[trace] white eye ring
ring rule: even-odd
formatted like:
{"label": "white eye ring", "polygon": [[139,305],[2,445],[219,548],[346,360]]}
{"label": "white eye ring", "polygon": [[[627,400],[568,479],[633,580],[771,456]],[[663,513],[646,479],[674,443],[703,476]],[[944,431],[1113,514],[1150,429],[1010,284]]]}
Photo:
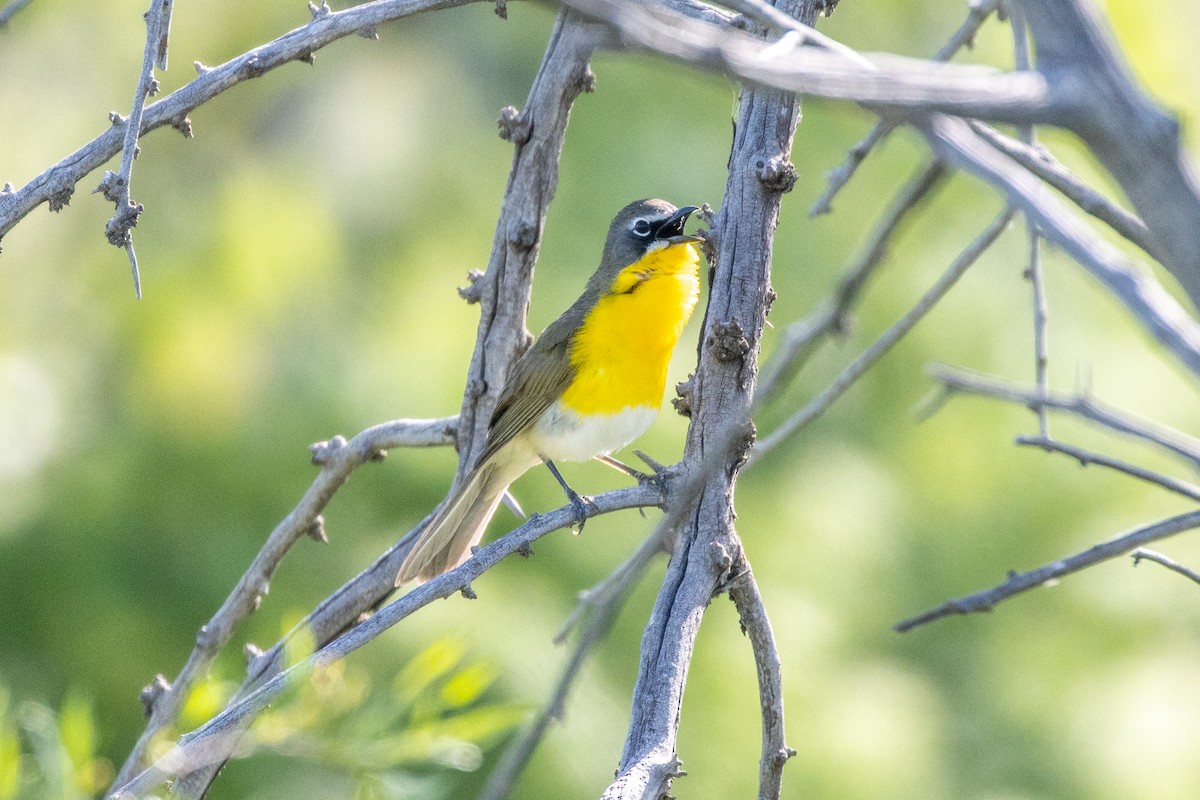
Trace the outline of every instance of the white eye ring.
{"label": "white eye ring", "polygon": [[643,218],[639,218],[631,225],[631,229],[634,234],[641,237],[649,236],[651,229],[649,222]]}

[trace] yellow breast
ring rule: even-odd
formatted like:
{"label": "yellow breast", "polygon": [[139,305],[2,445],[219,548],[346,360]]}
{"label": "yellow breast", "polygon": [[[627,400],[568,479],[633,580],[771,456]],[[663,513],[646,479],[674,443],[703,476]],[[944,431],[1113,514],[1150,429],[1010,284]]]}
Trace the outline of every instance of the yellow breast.
{"label": "yellow breast", "polygon": [[699,254],[691,243],[681,243],[654,250],[622,271],[589,314],[571,343],[570,358],[577,375],[560,400],[563,404],[582,414],[612,414],[629,407],[647,406],[657,410],[662,403],[669,360],[682,331],[697,302],[699,294],[698,268]]}

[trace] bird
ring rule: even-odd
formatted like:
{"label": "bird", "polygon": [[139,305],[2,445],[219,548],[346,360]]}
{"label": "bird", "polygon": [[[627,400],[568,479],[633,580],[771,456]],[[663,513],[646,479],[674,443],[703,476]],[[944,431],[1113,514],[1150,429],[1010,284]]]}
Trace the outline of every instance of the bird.
{"label": "bird", "polygon": [[596,458],[636,475],[609,456],[643,434],[653,424],[662,403],[669,359],[699,299],[699,235],[684,234],[685,224],[697,206],[677,207],[661,199],[642,199],[624,206],[611,222],[599,264],[578,299],[548,326],[511,368],[489,422],[485,445],[475,465],[424,529],[398,571],[396,587],[414,580],[425,582],[463,563],[477,544],[511,483],[538,463],[545,463],[566,493],[582,524],[589,501],[572,490],[554,464],[558,461],[585,461]]}

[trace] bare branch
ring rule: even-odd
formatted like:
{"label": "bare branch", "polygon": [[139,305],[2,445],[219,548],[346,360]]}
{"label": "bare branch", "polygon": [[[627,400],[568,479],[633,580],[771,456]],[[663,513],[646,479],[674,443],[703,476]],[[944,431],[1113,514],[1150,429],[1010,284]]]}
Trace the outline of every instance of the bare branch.
{"label": "bare branch", "polygon": [[1161,260],[1156,254],[1149,230],[1140,218],[1102,195],[1069,170],[1043,147],[1024,143],[1007,136],[988,125],[973,120],[968,121],[974,131],[989,144],[1050,185],[1085,212],[1104,222],[1120,235],[1132,242],[1157,260]]}
{"label": "bare branch", "polygon": [[1190,295],[1193,303],[1200,308],[1200,249],[1195,246],[1195,232],[1200,229],[1200,183],[1180,142],[1179,121],[1141,92],[1093,4],[1084,0],[1018,0],[1032,29],[1037,46],[1038,66],[1043,74],[1054,75],[1055,84],[1063,91],[1055,92],[1068,110],[1066,124],[1086,141],[1095,156],[1115,178],[1150,229],[1154,252]]}
{"label": "bare branch", "polygon": [[479,800],[501,800],[509,795],[516,780],[540,743],[552,721],[561,719],[569,691],[591,651],[605,637],[636,583],[656,556],[663,553],[663,544],[668,528],[665,517],[633,555],[603,581],[580,594],[579,604],[564,629],[556,638],[556,643],[564,640],[568,629],[586,614],[587,621],[564,668],[546,704],[518,739],[510,746],[489,778]]}
{"label": "bare branch", "polygon": [[957,257],[950,267],[901,319],[885,332],[865,351],[835,378],[831,384],[803,408],[785,421],[768,436],[761,440],[751,453],[750,464],[755,463],[781,443],[805,427],[825,411],[923,318],[965,272],[991,245],[1006,228],[1015,211],[1009,206]]}
{"label": "bare branch", "polygon": [[146,767],[151,747],[163,731],[174,726],[192,689],[206,674],[218,654],[230,641],[238,624],[257,609],[275,571],[291,547],[302,537],[323,531],[321,512],[355,469],[365,463],[381,459],[389,448],[452,445],[457,420],[454,416],[431,420],[397,420],[368,428],[348,441],[340,437],[312,445],[313,462],[321,467],[321,471],[298,504],[272,532],[256,557],[220,608],[198,634],[195,647],[177,678],[169,684],[163,678],[147,703],[148,723],[114,781],[114,786],[120,786]]}
{"label": "bare branch", "polygon": [[783,32],[796,34],[800,42],[807,42],[838,54],[849,61],[864,69],[874,70],[875,66],[867,59],[852,49],[788,15],[763,0],[722,0],[722,4]]}
{"label": "bare branch", "polygon": [[898,623],[894,630],[902,633],[944,617],[989,611],[1001,602],[1026,591],[1049,583],[1067,575],[1121,555],[1147,543],[1200,527],[1200,511],[1192,511],[1146,526],[1137,528],[1127,533],[1078,553],[1024,573],[1010,572],[1008,580],[990,589],[949,601],[938,607]]}
{"label": "bare branch", "polygon": [[571,6],[614,27],[626,46],[647,49],[698,66],[725,71],[750,82],[783,90],[832,99],[855,101],[880,112],[900,115],[939,112],[1009,122],[1053,122],[1060,119],[1055,99],[1044,76],[1038,73],[1003,73],[986,67],[943,64],[889,55],[873,57],[876,70],[865,70],[828,51],[809,47],[781,49],[750,34],[692,19],[662,5],[627,4],[616,0],[565,0]]}
{"label": "bare branch", "polygon": [[762,753],[760,761],[759,800],[777,800],[781,795],[784,764],[797,752],[786,745],[782,680],[779,654],[765,606],[752,572],[747,562],[744,570],[730,589],[730,596],[737,607],[743,631],[750,639],[757,669],[762,721]]}
{"label": "bare branch", "polygon": [[1200,375],[1200,326],[1156,280],[1142,271],[1116,248],[1101,239],[1058,198],[1047,193],[1039,180],[980,139],[964,121],[940,115],[935,115],[920,125],[936,150],[945,158],[1002,190],[1010,200],[1034,219],[1045,236],[1059,245],[1106,286],[1163,345],[1196,375]]}
{"label": "bare branch", "polygon": [[973,394],[1015,402],[1034,408],[1040,406],[1077,415],[1117,432],[1123,433],[1156,445],[1200,467],[1200,441],[1172,428],[1137,418],[1127,412],[1104,405],[1085,394],[1068,395],[1051,393],[1043,396],[1036,392],[1005,381],[940,365],[930,368],[930,376],[941,384],[946,392]]}
{"label": "bare branch", "polygon": [[936,161],[922,169],[905,185],[893,200],[883,219],[876,227],[863,253],[842,277],[832,297],[806,318],[789,325],[782,334],[780,343],[769,363],[755,400],[756,407],[773,398],[794,377],[825,337],[847,331],[849,312],[877,268],[885,258],[892,240],[906,219],[943,181],[948,173],[943,163]]}
{"label": "bare branch", "polygon": [[1102,466],[1124,473],[1200,502],[1200,486],[1176,479],[1119,459],[1045,437],[1041,436],[1033,437],[1022,436],[1015,439],[1017,445],[1037,447],[1047,452],[1058,452],[1072,457],[1085,467],[1091,464]]}
{"label": "bare branch", "polygon": [[[530,520],[506,536],[476,551],[460,566],[412,590],[303,660],[280,673],[251,693],[229,706],[206,724],[181,738],[177,744],[150,767],[109,795],[112,800],[141,797],[171,778],[222,762],[229,757],[245,725],[296,679],[327,667],[344,658],[408,616],[437,599],[444,599],[462,591],[481,575],[505,557],[528,546],[542,536],[578,523],[577,511],[569,505]],[[624,509],[660,505],[665,501],[661,488],[647,484],[602,493],[593,497],[594,507],[585,509],[589,517]]]}
{"label": "bare branch", "polygon": [[1145,548],[1137,548],[1132,555],[1135,567],[1139,564],[1141,560],[1148,560],[1159,564],[1188,578],[1194,582],[1200,583],[1200,573],[1158,552]]}
{"label": "bare branch", "polygon": [[[190,136],[191,126],[187,115],[196,108],[221,93],[244,81],[256,78],[286,63],[309,60],[315,51],[340,38],[421,12],[463,5],[478,0],[378,0],[339,11],[330,11],[327,6],[307,24],[216,67],[206,69],[192,82],[145,108],[137,135],[141,136],[164,125],[170,125]],[[41,203],[50,202],[53,211],[68,203],[76,183],[121,151],[126,130],[124,124],[112,127],[86,145],[47,169],[24,186],[10,193],[0,194],[0,238]]]}
{"label": "bare branch", "polygon": [[[849,149],[845,162],[828,173],[828,185],[809,210],[809,216],[814,217],[831,212],[833,198],[846,185],[869,154],[899,123],[893,120],[879,119],[862,140]],[[968,4],[969,14],[964,22],[932,59],[937,62],[948,62],[964,47],[973,46],[975,35],[989,17],[1001,5],[1001,0],[970,0]]]}

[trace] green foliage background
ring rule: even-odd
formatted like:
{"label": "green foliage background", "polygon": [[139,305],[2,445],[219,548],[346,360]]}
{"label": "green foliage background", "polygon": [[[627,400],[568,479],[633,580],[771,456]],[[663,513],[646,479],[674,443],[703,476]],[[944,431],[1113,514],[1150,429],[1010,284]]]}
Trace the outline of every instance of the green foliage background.
{"label": "green foliage background", "polygon": [[[507,23],[482,4],[388,26],[375,44],[354,37],[225,94],[194,113],[195,140],[162,129],[143,140],[132,193],[147,209],[136,235],[146,299],[134,302],[124,254],[102,241],[111,206],[88,193],[96,173],[58,216],[39,209],[5,238],[0,265],[0,798],[90,796],[121,761],[143,725],[137,692],[156,672],[177,673],[204,623],[313,475],[305,445],[395,417],[439,416],[456,411],[478,316],[454,294],[469,269],[485,266],[512,150],[494,135],[498,108],[523,103],[554,14],[546,5],[511,4]],[[902,637],[889,629],[897,619],[1185,506],[1124,479],[1009,444],[1035,425],[1024,409],[960,399],[919,425],[911,411],[932,388],[922,366],[939,360],[1030,381],[1032,365],[1023,229],[1016,225],[924,324],[824,418],[739,481],[738,522],[772,615],[784,663],[790,743],[800,751],[786,773],[785,797],[1189,800],[1200,795],[1199,607],[1195,587],[1155,567],[1116,562],[1020,598],[984,617],[951,620]],[[565,656],[550,640],[581,590],[608,574],[654,523],[627,512],[545,540],[532,560],[503,564],[476,585],[480,600],[439,602],[354,657],[315,698],[302,691],[262,726],[257,752],[226,769],[213,798],[471,796],[482,780],[475,744],[492,760],[512,720],[541,703]],[[644,196],[720,204],[735,93],[730,81],[639,55],[597,55],[597,91],[576,103],[535,286],[530,326],[537,331],[570,302],[597,259],[606,223],[623,203]],[[103,130],[109,110],[127,111],[142,52],[144,4],[31,4],[0,36],[0,180],[20,185]],[[927,155],[912,134],[897,132],[837,201],[834,215],[809,221],[805,211],[871,116],[847,105],[808,101],[793,156],[801,178],[784,205],[775,258],[774,338],[828,292],[894,190]],[[331,544],[299,543],[240,638],[266,646],[429,511],[447,489],[455,456],[449,451],[398,452],[359,471],[326,512]],[[1077,266],[1049,250],[1052,383],[1067,390],[1082,382],[1113,402],[1197,433],[1194,385]],[[753,661],[730,604],[720,599],[707,614],[688,686],[679,748],[689,775],[675,787],[680,798],[753,797],[759,741]],[[647,578],[594,658],[515,796],[594,797],[611,776],[625,731],[639,638],[657,581]],[[906,234],[866,300],[853,335],[825,352],[758,426],[768,431],[904,310],[1001,205],[989,189],[957,176]],[[1193,40],[1200,8],[1183,0],[1145,7],[1109,0],[1106,9],[1139,77],[1184,119],[1192,153],[1200,148]],[[307,21],[298,2],[246,5],[177,3],[165,91],[190,81],[192,60],[215,65]],[[930,55],[966,13],[960,3],[847,1],[822,27],[855,48]],[[242,677],[236,647],[189,706],[187,726],[198,724]],[[1065,437],[1174,469],[1157,454],[1064,421],[1054,428]],[[679,455],[685,421],[667,412],[639,445],[664,461]],[[534,472],[516,486],[527,510],[562,502],[550,476]],[[1008,67],[1009,29],[990,22],[973,58]],[[1104,182],[1071,138],[1047,130],[1044,137],[1076,170]],[[599,465],[574,465],[568,477],[589,492],[620,482]],[[695,320],[671,375],[681,381],[694,357]],[[1200,548],[1184,537],[1164,549],[1196,566]],[[420,703],[398,673],[430,688]],[[432,719],[442,720],[429,741],[411,738]]]}

